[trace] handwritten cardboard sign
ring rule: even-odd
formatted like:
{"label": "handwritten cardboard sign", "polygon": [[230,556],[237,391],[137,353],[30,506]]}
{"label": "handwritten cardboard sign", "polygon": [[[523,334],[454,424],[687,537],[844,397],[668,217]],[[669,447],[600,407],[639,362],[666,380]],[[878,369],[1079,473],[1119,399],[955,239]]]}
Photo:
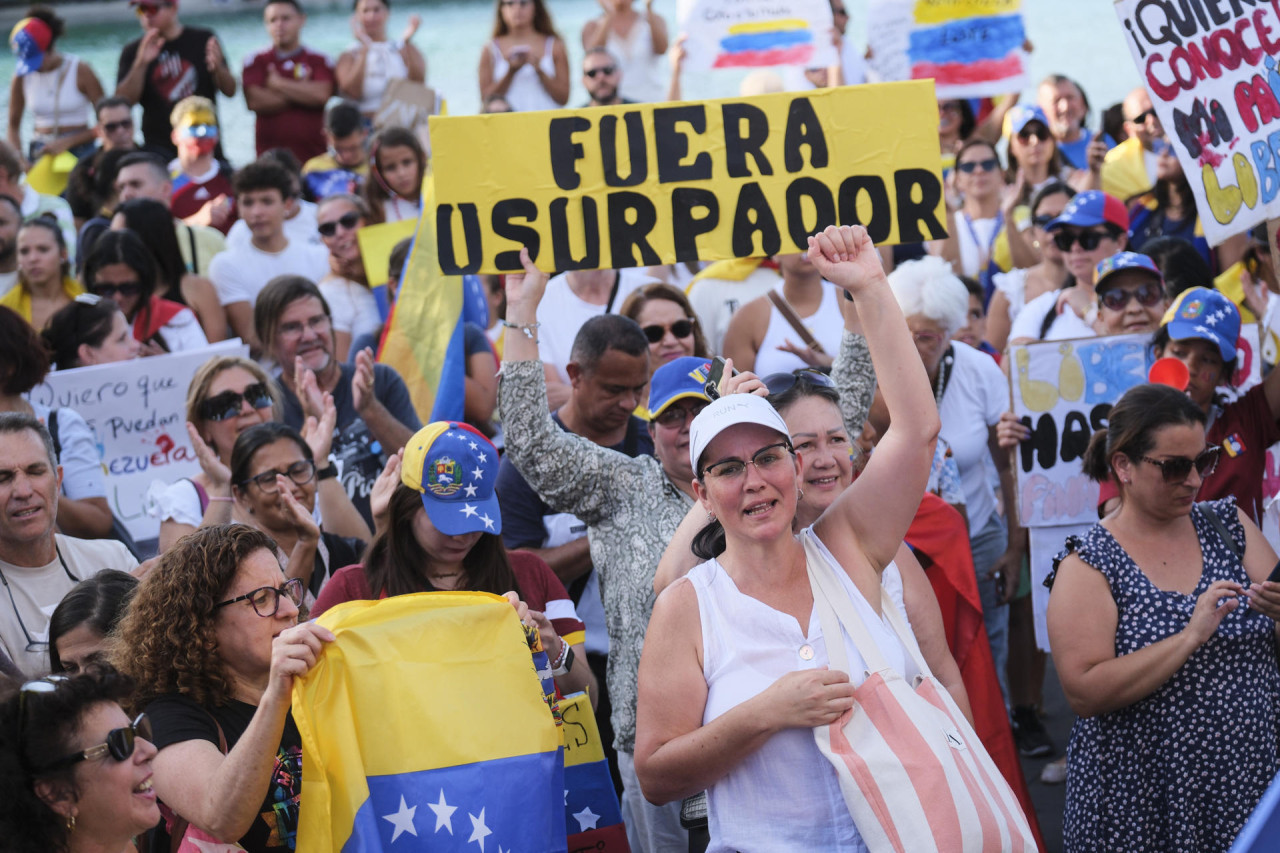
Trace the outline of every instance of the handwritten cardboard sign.
{"label": "handwritten cardboard sign", "polygon": [[680,29],[686,36],[685,45],[687,70],[698,72],[719,68],[749,68],[775,66],[797,66],[803,68],[827,67],[838,61],[831,34],[833,23],[829,0],[679,0],[677,11]]}

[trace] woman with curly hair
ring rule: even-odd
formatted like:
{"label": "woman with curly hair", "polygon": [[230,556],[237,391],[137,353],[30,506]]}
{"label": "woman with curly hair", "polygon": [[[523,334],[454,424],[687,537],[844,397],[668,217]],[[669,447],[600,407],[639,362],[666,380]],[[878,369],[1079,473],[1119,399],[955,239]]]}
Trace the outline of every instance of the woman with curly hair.
{"label": "woman with curly hair", "polygon": [[293,678],[308,672],[333,634],[314,623],[299,623],[302,582],[287,580],[274,554],[274,543],[266,534],[244,525],[222,525],[198,529],[165,553],[139,588],[119,629],[120,642],[113,662],[136,682],[135,702],[151,717],[158,754],[155,759],[155,793],[186,823],[186,839],[240,844],[247,852],[290,850],[297,826],[301,763],[300,738],[290,712]]}
{"label": "woman with curly hair", "polygon": [[133,851],[132,839],[156,825],[160,816],[151,782],[156,749],[149,741],[149,725],[145,714],[130,721],[119,704],[128,694],[128,681],[114,671],[94,669],[77,677],[53,676],[29,682],[0,702],[0,839],[9,853],[64,853]]}

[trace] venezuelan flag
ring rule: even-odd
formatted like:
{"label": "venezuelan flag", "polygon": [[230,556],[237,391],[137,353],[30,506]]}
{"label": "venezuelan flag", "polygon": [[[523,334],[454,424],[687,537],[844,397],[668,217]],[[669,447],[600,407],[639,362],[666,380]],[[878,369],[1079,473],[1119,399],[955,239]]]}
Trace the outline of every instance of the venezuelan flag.
{"label": "venezuelan flag", "polygon": [[586,693],[577,693],[563,698],[559,704],[562,716],[565,742],[565,792],[564,811],[570,849],[576,851],[600,851],[604,853],[628,853],[629,847],[618,801],[589,698]]}
{"label": "venezuelan flag", "polygon": [[539,677],[515,611],[505,599],[484,593],[442,592],[349,602],[329,610],[318,620],[336,635],[312,671],[294,683],[293,714],[302,738],[304,774],[297,849],[349,853],[398,850],[565,851],[563,738],[543,698]]}
{"label": "venezuelan flag", "polygon": [[937,26],[916,28],[910,35],[908,49],[912,79],[935,79],[937,86],[972,84],[1015,77],[1023,72],[1022,47],[1026,39],[1021,13],[1005,15],[972,17],[941,22]]}
{"label": "venezuelan flag", "polygon": [[433,180],[429,175],[424,186],[422,215],[418,223],[414,243],[403,275],[397,300],[381,344],[378,360],[395,368],[407,384],[416,410],[427,421],[462,421],[464,413],[465,363],[463,317],[464,300],[462,278],[443,275],[438,264]]}
{"label": "venezuelan flag", "polygon": [[720,40],[720,52],[712,63],[713,68],[763,67],[777,65],[802,65],[808,61],[815,51],[813,36],[808,23],[801,19],[779,19],[735,24],[728,28],[729,35]]}

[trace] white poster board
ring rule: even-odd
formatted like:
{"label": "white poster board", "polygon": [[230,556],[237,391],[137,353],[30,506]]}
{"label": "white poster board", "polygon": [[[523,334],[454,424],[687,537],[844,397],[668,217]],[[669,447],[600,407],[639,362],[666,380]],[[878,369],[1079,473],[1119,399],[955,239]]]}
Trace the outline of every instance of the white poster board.
{"label": "white poster board", "polygon": [[778,66],[792,66],[806,69],[828,67],[840,61],[832,37],[833,22],[829,0],[679,0],[677,11],[680,29],[686,36],[686,70],[696,72],[714,69],[745,69]]}
{"label": "white poster board", "polygon": [[185,404],[188,386],[196,370],[212,357],[231,355],[248,356],[248,347],[236,339],[215,344],[205,349],[54,372],[26,396],[33,401],[52,408],[68,407],[80,414],[94,433],[106,475],[108,499],[113,514],[123,522],[135,540],[144,541],[158,537],[160,521],[147,513],[146,493],[153,480],[170,483],[201,472],[186,430]]}
{"label": "white poster board", "polygon": [[1212,3],[1213,13],[1182,14],[1179,4],[1132,0],[1117,0],[1115,8],[1138,70],[1165,131],[1193,189],[1205,237],[1213,245],[1280,214],[1280,92],[1280,71],[1270,54],[1280,49],[1280,6],[1275,3]]}

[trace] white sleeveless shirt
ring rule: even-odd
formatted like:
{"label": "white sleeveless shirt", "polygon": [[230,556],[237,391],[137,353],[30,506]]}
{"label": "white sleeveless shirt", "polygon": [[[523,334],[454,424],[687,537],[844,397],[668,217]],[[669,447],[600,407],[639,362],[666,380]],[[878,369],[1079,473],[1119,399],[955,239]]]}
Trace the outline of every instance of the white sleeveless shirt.
{"label": "white sleeveless shirt", "polygon": [[360,108],[362,113],[367,115],[377,112],[381,105],[384,94],[392,81],[408,78],[408,68],[400,52],[402,43],[389,41],[373,42],[368,45]]}
{"label": "white sleeveless shirt", "polygon": [[[554,100],[543,85],[534,66],[526,63],[515,74],[504,97],[514,111],[529,111],[561,109],[561,105]],[[555,67],[553,55],[554,39],[549,35],[545,40],[543,54],[537,65],[549,79],[555,76]],[[506,74],[510,65],[495,41],[491,41],[490,46],[493,62],[493,80],[501,80]]]}
{"label": "white sleeveless shirt", "polygon": [[622,74],[619,84],[619,95],[625,99],[641,103],[651,103],[665,101],[667,97],[667,63],[664,54],[653,54],[651,29],[646,14],[640,13],[626,36],[620,36],[610,26],[604,47],[618,60]]}
{"label": "white sleeveless shirt", "polygon": [[[834,768],[818,748],[811,728],[793,728],[779,732],[707,790],[711,842],[707,852],[738,851],[790,853],[801,850],[860,853],[866,849],[845,803]],[[703,725],[768,689],[778,679],[793,671],[812,670],[829,665],[828,651],[815,607],[804,631],[795,618],[742,593],[716,559],[695,567],[688,576],[697,594],[703,646],[703,671],[708,687]],[[917,674],[916,666],[886,622],[868,604],[810,527],[799,535],[811,537],[831,565],[887,662],[909,680]],[[905,615],[901,575],[892,561],[883,572],[882,583],[893,603]],[[865,681],[865,663],[846,635],[844,639],[853,685]]]}
{"label": "white sleeveless shirt", "polygon": [[79,58],[71,54],[63,54],[63,61],[57,69],[45,72],[33,72],[22,77],[23,94],[26,105],[32,110],[35,129],[38,136],[51,138],[55,128],[80,128],[92,125],[89,116],[93,106],[79,89],[77,83]]}
{"label": "white sleeveless shirt", "polygon": [[[788,339],[797,346],[803,346],[803,342],[796,330],[787,321],[776,307],[771,304],[770,321],[756,357],[753,372],[759,376],[764,377],[772,373],[787,372],[808,366],[801,358],[778,348]],[[833,356],[839,352],[844,326],[844,320],[839,307],[840,289],[832,283],[822,281],[823,294],[821,303],[814,313],[801,319],[802,323],[829,354]],[[783,284],[780,280],[775,289],[780,295],[784,295]]]}

